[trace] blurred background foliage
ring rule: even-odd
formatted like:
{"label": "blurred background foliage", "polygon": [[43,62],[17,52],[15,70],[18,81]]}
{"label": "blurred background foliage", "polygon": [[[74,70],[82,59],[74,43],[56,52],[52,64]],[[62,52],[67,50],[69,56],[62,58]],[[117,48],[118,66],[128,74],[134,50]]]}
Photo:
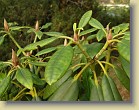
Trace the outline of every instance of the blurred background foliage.
{"label": "blurred background foliage", "polygon": [[[119,24],[124,23],[130,22],[130,9],[125,7],[109,7],[101,5],[109,3],[114,4],[116,3],[121,4],[129,4],[129,0],[19,0],[0,0],[0,27],[3,27],[3,19],[5,18],[8,22],[12,22],[19,25],[25,25],[32,26],[34,27],[36,20],[38,20],[41,26],[48,22],[52,22],[52,27],[51,25],[50,31],[58,31],[63,33],[71,37],[73,33],[72,28],[73,23],[78,23],[78,22],[80,18],[86,11],[91,10],[93,11],[93,17],[97,19],[105,26],[110,22],[112,22],[110,26],[114,26]],[[0,48],[0,50],[2,50],[0,54],[0,60],[5,60],[9,59],[10,55],[11,47],[15,48],[11,41],[8,40],[10,39],[6,39]],[[20,32],[19,35],[15,35],[15,39],[17,39],[18,40],[20,44],[25,45],[29,42],[30,37],[26,37],[26,38],[23,37],[19,38]],[[10,54],[5,54],[8,52]]]}

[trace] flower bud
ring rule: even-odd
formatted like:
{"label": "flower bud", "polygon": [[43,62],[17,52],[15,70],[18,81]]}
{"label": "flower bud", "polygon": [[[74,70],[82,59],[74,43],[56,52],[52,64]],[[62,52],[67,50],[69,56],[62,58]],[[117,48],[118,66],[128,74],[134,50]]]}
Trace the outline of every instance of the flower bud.
{"label": "flower bud", "polygon": [[39,24],[38,20],[36,21],[35,30],[38,31],[39,29]]}
{"label": "flower bud", "polygon": [[78,41],[78,37],[79,37],[77,32],[74,32],[74,40],[75,42]]}
{"label": "flower bud", "polygon": [[4,21],[4,30],[8,32],[9,31],[9,27],[7,22],[5,18]]}
{"label": "flower bud", "polygon": [[110,29],[107,36],[107,40],[112,40],[112,34],[111,29]]}
{"label": "flower bud", "polygon": [[65,39],[64,42],[64,46],[68,45],[67,44],[67,39]]}
{"label": "flower bud", "polygon": [[19,65],[19,60],[14,50],[12,48],[12,63],[15,68],[17,65]]}

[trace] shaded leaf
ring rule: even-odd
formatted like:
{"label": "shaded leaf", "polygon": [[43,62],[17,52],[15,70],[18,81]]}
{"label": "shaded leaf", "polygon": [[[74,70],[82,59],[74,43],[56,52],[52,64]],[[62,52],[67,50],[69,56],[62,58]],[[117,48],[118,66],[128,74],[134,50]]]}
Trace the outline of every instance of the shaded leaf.
{"label": "shaded leaf", "polygon": [[33,83],[37,85],[44,85],[46,82],[38,77],[37,75],[32,73]]}
{"label": "shaded leaf", "polygon": [[100,85],[96,85],[93,79],[90,79],[91,90],[89,91],[91,91],[90,94],[90,101],[103,101],[104,99],[101,86]]}
{"label": "shaded leaf", "polygon": [[79,87],[78,89],[78,84],[77,80],[73,80],[73,78],[71,78],[68,80],[60,86],[58,90],[47,100],[50,101],[76,101],[78,97]]}
{"label": "shaded leaf", "polygon": [[51,85],[47,85],[44,91],[43,98],[46,99],[47,98],[55,92],[67,79],[71,76],[72,72],[72,70],[68,70],[70,71],[67,71],[65,75],[60,79],[56,82]]}
{"label": "shaded leaf", "polygon": [[115,65],[114,70],[117,76],[120,81],[124,86],[127,90],[130,90],[130,80],[128,76],[127,75],[124,70],[117,66],[116,67]]}
{"label": "shaded leaf", "polygon": [[112,79],[108,76],[107,78],[108,78],[110,86],[111,86],[111,90],[112,90],[115,101],[122,101],[122,98],[116,86],[116,85]]}
{"label": "shaded leaf", "polygon": [[52,56],[48,62],[46,67],[45,70],[45,76],[46,82],[50,85],[55,82],[61,77],[64,75],[70,65],[71,61],[72,61],[73,53],[73,48],[70,46],[66,46],[62,48],[61,48],[57,51],[55,52],[53,56]]}
{"label": "shaded leaf", "polygon": [[102,89],[105,102],[106,101],[114,101],[115,99],[112,91],[111,86],[108,79],[106,75],[103,75],[102,80]]}
{"label": "shaded leaf", "polygon": [[11,80],[10,76],[6,77],[0,82],[0,97],[2,97],[7,90]]}

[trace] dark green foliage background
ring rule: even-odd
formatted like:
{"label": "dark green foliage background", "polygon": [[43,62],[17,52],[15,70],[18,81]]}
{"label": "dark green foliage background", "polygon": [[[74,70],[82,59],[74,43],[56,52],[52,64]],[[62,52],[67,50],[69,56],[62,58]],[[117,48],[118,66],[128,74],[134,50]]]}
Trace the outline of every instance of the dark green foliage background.
{"label": "dark green foliage background", "polygon": [[[48,22],[52,22],[53,23],[50,29],[50,31],[56,31],[61,32],[70,36],[73,36],[72,25],[75,21],[76,22],[78,23],[80,18],[86,11],[91,10],[93,11],[93,17],[100,21],[103,25],[104,27],[110,22],[112,22],[110,26],[114,26],[125,22],[129,22],[130,18],[129,8],[114,8],[102,7],[98,2],[98,0],[19,0],[1,0],[0,5],[0,27],[3,27],[3,21],[4,17],[6,19],[8,23],[10,22],[22,25],[34,26],[37,19],[38,21],[39,19],[40,26],[41,26]],[[13,49],[17,49],[16,48],[11,42],[9,45],[9,39],[5,39],[7,40],[3,42],[5,43],[0,47],[0,51],[2,48],[2,53],[1,51],[0,55],[1,60],[7,60],[12,55],[10,54],[11,53],[7,54],[5,53],[11,51],[11,46]],[[31,42],[31,38],[29,36],[25,35],[24,36],[26,37],[18,37],[22,34],[21,33],[17,33],[19,34],[15,35],[15,39],[19,40],[23,46],[27,44],[29,42]]]}

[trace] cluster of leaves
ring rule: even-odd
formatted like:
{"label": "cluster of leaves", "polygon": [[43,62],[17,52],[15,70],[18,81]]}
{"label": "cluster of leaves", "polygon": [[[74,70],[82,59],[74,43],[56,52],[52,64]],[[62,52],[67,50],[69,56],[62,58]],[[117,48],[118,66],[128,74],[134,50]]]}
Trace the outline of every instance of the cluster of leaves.
{"label": "cluster of leaves", "polygon": [[[42,31],[43,29],[47,29],[52,23],[47,23],[41,27],[39,27],[39,21],[36,22],[35,29],[28,26],[9,26],[6,20],[4,20],[4,29],[0,30],[1,37],[0,38],[0,44],[2,44],[6,37],[10,38],[19,49],[15,52],[12,48],[12,56],[11,60],[5,61],[0,61],[0,100],[10,100],[14,101],[18,100],[23,101],[81,101],[122,101],[122,97],[119,92],[115,83],[109,74],[110,70],[113,70],[117,77],[125,88],[130,92],[130,40],[129,23],[124,23],[110,28],[108,23],[106,28],[96,19],[92,18],[92,11],[90,10],[85,13],[81,18],[78,24],[76,23],[73,24],[73,36],[67,36],[62,33],[58,32],[54,32]],[[34,41],[22,48],[15,39],[13,33],[24,30],[25,29],[28,34],[34,33]],[[53,46],[48,45],[58,40],[56,39],[64,39],[64,44]],[[111,53],[114,51],[118,52],[118,56],[115,56]],[[88,24],[92,27],[86,30],[84,29]],[[42,50],[38,49],[42,48]]]}

